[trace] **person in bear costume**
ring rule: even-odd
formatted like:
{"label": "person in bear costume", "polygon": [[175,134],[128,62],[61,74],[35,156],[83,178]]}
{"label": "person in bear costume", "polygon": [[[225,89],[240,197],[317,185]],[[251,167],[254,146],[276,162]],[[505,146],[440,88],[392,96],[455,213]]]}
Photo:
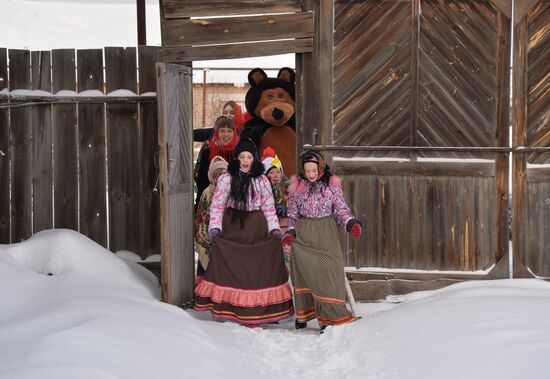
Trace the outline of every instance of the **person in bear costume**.
{"label": "person in bear costume", "polygon": [[259,68],[252,69],[248,75],[248,80],[251,86],[246,95],[245,100],[246,111],[253,117],[246,122],[241,132],[241,137],[247,137],[253,140],[261,151],[270,146],[276,151],[288,176],[296,174],[296,144],[295,121],[295,74],[292,69],[285,67],[278,72],[277,78],[269,78],[265,72]]}

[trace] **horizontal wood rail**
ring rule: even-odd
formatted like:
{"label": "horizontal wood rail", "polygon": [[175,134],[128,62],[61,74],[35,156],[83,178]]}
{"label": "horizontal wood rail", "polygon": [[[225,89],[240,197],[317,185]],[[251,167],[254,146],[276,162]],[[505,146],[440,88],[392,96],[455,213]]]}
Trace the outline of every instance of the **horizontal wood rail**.
{"label": "horizontal wood rail", "polygon": [[89,104],[112,103],[118,103],[122,104],[133,103],[137,103],[156,102],[156,95],[108,96],[110,95],[86,96],[75,96],[53,95],[22,95],[0,94],[0,101],[6,100],[16,102],[18,103],[0,103],[0,109],[13,108],[38,105],[61,104],[66,104],[85,103]]}
{"label": "horizontal wood rail", "polygon": [[385,151],[421,152],[419,151],[430,152],[484,152],[507,153],[530,153],[537,152],[541,153],[550,152],[550,147],[507,147],[499,146],[479,147],[441,146],[443,147],[431,146],[346,146],[324,145],[311,145],[305,144],[302,149],[307,150],[334,151],[358,151],[362,152]]}

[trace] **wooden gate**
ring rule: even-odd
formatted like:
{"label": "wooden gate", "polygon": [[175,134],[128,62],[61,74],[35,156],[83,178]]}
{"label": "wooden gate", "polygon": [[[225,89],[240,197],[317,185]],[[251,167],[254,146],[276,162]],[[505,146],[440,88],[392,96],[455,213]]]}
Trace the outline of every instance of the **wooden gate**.
{"label": "wooden gate", "polygon": [[193,201],[194,197],[192,139],[192,74],[190,68],[180,65],[157,63],[157,77],[159,120],[160,172],[161,248],[161,271],[162,297],[163,301],[180,306],[192,300],[194,287],[193,218]]}
{"label": "wooden gate", "polygon": [[[550,1],[528,0],[530,1],[516,1],[514,33],[515,38],[513,82],[514,93],[513,98],[513,125],[514,131],[513,146],[531,149],[530,153],[517,152],[513,157],[513,235],[514,261],[514,276],[537,276],[550,277],[550,167],[550,154],[548,150],[550,144]],[[545,148],[546,152],[535,152]]]}
{"label": "wooden gate", "polygon": [[[357,243],[346,237],[347,265],[356,268],[376,268],[387,272],[384,278],[399,278],[399,273],[387,274],[393,269],[446,271],[431,277],[453,277],[452,272],[478,272],[478,277],[486,277],[492,266],[500,262],[499,275],[506,272],[508,245],[508,154],[510,18],[511,2],[470,0],[342,1],[334,2],[334,28],[326,24],[319,29],[333,30],[332,111],[331,122],[322,123],[318,139],[332,155],[335,172],[343,175],[346,193],[355,212],[365,223],[364,237]],[[353,278],[372,278],[367,275],[352,275]]]}

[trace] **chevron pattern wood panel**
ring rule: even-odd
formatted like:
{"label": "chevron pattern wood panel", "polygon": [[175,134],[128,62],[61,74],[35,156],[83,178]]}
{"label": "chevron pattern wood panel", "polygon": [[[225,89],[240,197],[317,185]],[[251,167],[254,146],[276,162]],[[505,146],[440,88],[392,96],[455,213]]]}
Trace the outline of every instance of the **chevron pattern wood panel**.
{"label": "chevron pattern wood panel", "polygon": [[496,124],[497,38],[497,11],[490,2],[455,0],[424,0],[421,9],[421,28],[419,40],[419,103],[418,145],[423,146],[495,146]]}
{"label": "chevron pattern wood panel", "polygon": [[[550,146],[550,103],[548,100],[550,97],[550,2],[539,2],[530,11],[528,15],[527,68],[527,84],[528,88],[527,97],[527,144],[530,146]],[[528,158],[528,163],[550,163],[550,154],[531,154]]]}
{"label": "chevron pattern wood panel", "polygon": [[412,26],[410,1],[335,1],[334,62],[334,92],[333,96],[334,112],[334,124],[333,137],[335,145],[410,145],[411,80],[411,44],[410,31]]}
{"label": "chevron pattern wood panel", "polygon": [[[335,8],[333,105],[334,109],[333,140],[335,145],[458,146],[496,146],[497,73],[498,17],[500,10],[489,1],[449,0],[420,0],[420,25],[417,31],[412,8],[419,3],[415,1],[389,1],[336,1]],[[459,157],[492,158],[492,154],[453,154],[445,153],[445,157]],[[414,79],[418,69],[418,82]]]}

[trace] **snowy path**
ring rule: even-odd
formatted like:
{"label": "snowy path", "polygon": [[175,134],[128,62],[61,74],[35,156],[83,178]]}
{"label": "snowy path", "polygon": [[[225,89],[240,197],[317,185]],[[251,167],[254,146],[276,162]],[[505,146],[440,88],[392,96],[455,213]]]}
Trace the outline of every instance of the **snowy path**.
{"label": "snowy path", "polygon": [[474,281],[455,285],[436,291],[420,292],[390,299],[399,303],[358,304],[359,314],[365,317],[357,322],[339,327],[330,327],[320,336],[317,324],[304,331],[295,331],[293,320],[261,329],[250,329],[228,322],[216,322],[207,314],[184,310],[158,302],[159,288],[151,274],[137,265],[124,261],[76,232],[58,230],[39,233],[24,243],[0,246],[0,378],[88,378],[92,379],[137,378],[412,378],[549,378],[550,371],[550,284],[539,280]]}

